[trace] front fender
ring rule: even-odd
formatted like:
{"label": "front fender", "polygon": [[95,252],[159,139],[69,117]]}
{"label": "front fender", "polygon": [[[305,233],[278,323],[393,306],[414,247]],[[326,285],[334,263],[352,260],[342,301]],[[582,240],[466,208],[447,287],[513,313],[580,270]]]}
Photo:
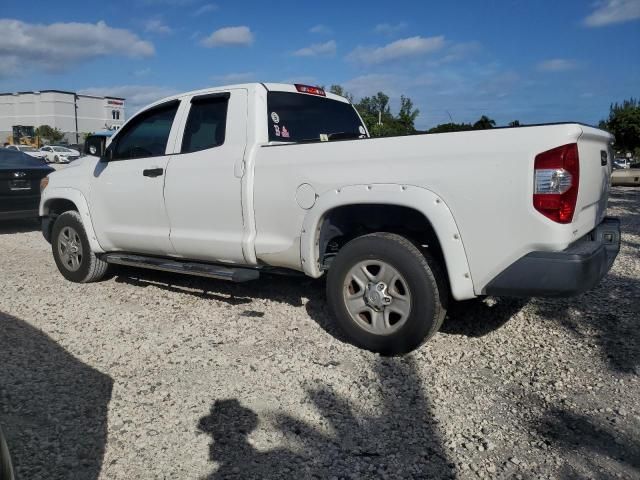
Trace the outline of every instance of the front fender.
{"label": "front fender", "polygon": [[476,297],[462,237],[457,227],[452,213],[442,198],[428,190],[417,186],[388,184],[374,184],[372,185],[354,185],[328,191],[319,197],[305,217],[301,234],[301,261],[304,272],[315,279],[322,275],[319,263],[319,234],[324,216],[331,210],[337,207],[359,204],[386,204],[407,207],[421,212],[431,224],[439,240],[445,261],[453,297],[457,300],[470,299]]}
{"label": "front fender", "polygon": [[72,202],[76,207],[82,219],[82,221],[91,249],[95,253],[104,253],[97,239],[86,199],[82,192],[76,189],[65,187],[48,187],[42,193],[39,211],[40,217],[48,217],[50,213],[50,208],[55,200],[66,200]]}

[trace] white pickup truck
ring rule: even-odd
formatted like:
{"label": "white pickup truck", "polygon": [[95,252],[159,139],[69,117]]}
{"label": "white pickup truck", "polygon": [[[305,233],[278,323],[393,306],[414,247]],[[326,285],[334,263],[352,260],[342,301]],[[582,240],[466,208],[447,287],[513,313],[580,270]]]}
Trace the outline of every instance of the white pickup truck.
{"label": "white pickup truck", "polygon": [[398,354],[413,350],[438,330],[444,318],[448,299],[463,300],[485,295],[534,296],[566,296],[580,293],[596,285],[608,271],[619,250],[619,221],[605,217],[611,169],[610,133],[575,123],[371,139],[358,113],[347,100],[311,86],[256,83],[194,91],[158,101],[135,115],[115,134],[101,156],[87,156],[44,179],[40,209],[44,236],[52,245],[53,256],[62,276],[73,282],[101,280],[112,263],[239,281],[256,280],[262,272],[301,272],[315,279],[327,274],[327,298],[337,322],[356,345],[385,354]]}

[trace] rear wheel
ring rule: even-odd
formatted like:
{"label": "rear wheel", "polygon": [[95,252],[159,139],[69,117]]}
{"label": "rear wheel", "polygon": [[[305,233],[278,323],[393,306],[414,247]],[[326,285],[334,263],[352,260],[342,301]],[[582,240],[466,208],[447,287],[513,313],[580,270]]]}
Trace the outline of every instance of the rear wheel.
{"label": "rear wheel", "polygon": [[340,327],[356,345],[383,354],[403,354],[412,351],[437,332],[446,314],[446,282],[437,262],[427,254],[423,254],[411,241],[397,234],[385,233],[375,233],[356,238],[345,245],[338,253],[331,265],[327,280],[327,290],[328,302]]}
{"label": "rear wheel", "polygon": [[79,283],[87,283],[100,280],[107,274],[108,264],[98,258],[91,250],[79,213],[75,211],[67,211],[58,217],[53,225],[52,236],[52,250],[55,262],[62,275],[68,280]]}

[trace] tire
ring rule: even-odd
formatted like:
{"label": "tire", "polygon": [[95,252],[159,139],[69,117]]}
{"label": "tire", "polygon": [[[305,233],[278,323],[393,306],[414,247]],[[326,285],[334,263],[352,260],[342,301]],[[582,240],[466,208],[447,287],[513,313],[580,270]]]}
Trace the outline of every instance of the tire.
{"label": "tire", "polygon": [[67,280],[78,283],[87,283],[101,280],[107,273],[109,265],[97,257],[91,250],[79,213],[75,211],[67,211],[58,217],[53,225],[51,241],[53,256],[59,271]]}
{"label": "tire", "polygon": [[59,163],[59,158],[56,154],[56,156],[54,156],[54,163]]}
{"label": "tire", "polygon": [[446,279],[438,263],[427,253],[422,253],[409,239],[396,234],[380,232],[361,236],[349,242],[338,252],[329,269],[327,280],[327,295],[329,306],[340,328],[355,345],[371,351],[386,355],[397,355],[411,352],[435,334],[444,320],[448,295]]}

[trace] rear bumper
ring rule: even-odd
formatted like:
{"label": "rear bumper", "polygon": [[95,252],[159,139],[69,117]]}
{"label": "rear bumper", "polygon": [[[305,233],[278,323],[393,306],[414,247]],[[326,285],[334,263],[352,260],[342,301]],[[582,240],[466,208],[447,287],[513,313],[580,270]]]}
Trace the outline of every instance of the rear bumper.
{"label": "rear bumper", "polygon": [[519,259],[491,281],[484,290],[487,295],[502,296],[537,297],[567,297],[580,294],[596,286],[610,269],[619,251],[620,245],[620,223],[618,219],[608,217],[591,232],[561,252],[532,252]]}
{"label": "rear bumper", "polygon": [[34,210],[22,210],[8,211],[0,212],[0,220],[10,220],[21,219],[38,218],[39,214],[38,208]]}

